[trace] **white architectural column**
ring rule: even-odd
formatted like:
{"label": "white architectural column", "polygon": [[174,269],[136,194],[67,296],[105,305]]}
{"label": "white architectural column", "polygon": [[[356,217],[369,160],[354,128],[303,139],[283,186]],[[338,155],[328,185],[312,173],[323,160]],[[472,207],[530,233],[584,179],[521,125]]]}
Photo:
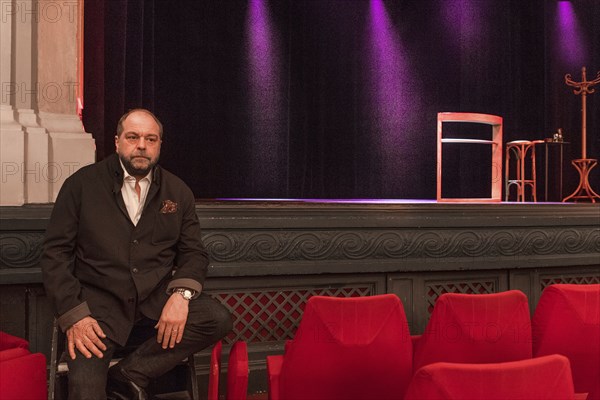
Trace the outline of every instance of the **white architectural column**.
{"label": "white architectural column", "polygon": [[95,144],[90,134],[86,133],[77,114],[77,94],[80,52],[79,41],[83,33],[83,0],[48,1],[44,0],[0,0],[2,35],[2,147],[0,151],[2,166],[2,185],[0,205],[17,205],[27,203],[45,203],[54,201],[62,184],[67,177],[79,168],[95,161]]}
{"label": "white architectural column", "polygon": [[16,122],[13,104],[16,87],[12,78],[12,25],[14,10],[14,1],[0,0],[0,133],[0,205],[20,205],[24,203],[25,191],[22,174],[24,163],[24,135],[21,125]]}
{"label": "white architectural column", "polygon": [[24,163],[21,170],[24,185],[25,203],[45,203],[49,201],[49,181],[42,176],[42,167],[48,164],[48,136],[46,130],[39,125],[35,111],[39,90],[36,75],[36,65],[37,50],[34,44],[37,35],[36,28],[40,18],[39,5],[37,1],[29,0],[15,0],[13,12],[14,51],[13,58],[17,67],[12,73],[14,86],[13,103],[16,109],[17,120],[23,128],[25,134],[24,143]]}
{"label": "white architectural column", "polygon": [[84,57],[79,52],[79,41],[83,34],[83,0],[73,0],[60,2],[48,2],[43,7],[44,1],[40,2],[40,17],[38,27],[38,41],[37,74],[39,90],[38,99],[39,122],[48,131],[49,137],[48,165],[47,166],[50,195],[50,200],[54,201],[64,180],[76,170],[95,161],[95,143],[90,133],[86,133],[77,113],[77,86],[84,83],[78,81],[79,57]]}

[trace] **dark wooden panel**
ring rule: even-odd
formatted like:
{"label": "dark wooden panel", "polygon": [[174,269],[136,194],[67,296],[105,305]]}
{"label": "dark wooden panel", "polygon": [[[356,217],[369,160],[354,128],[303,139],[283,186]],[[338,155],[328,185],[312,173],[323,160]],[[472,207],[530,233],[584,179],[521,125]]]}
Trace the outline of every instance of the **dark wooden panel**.
{"label": "dark wooden panel", "polygon": [[552,284],[562,283],[575,284],[600,284],[600,264],[596,264],[585,267],[577,266],[566,266],[558,268],[546,268],[542,269],[538,268],[524,271],[510,271],[510,283],[512,287],[522,290],[528,295],[532,315],[544,288]]}
{"label": "dark wooden panel", "polygon": [[0,288],[0,329],[10,334],[24,338],[28,338],[27,304],[27,287],[23,285],[5,286],[3,284]]}
{"label": "dark wooden panel", "polygon": [[28,309],[30,310],[28,318],[28,326],[30,346],[31,350],[35,352],[43,352],[49,358],[51,348],[52,330],[54,317],[52,307],[45,295],[44,289],[40,284],[29,288],[27,297]]}

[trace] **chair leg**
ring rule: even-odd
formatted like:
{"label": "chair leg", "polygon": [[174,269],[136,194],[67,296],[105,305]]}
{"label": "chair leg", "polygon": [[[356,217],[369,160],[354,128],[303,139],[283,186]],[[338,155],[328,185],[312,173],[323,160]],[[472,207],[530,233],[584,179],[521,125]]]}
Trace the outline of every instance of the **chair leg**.
{"label": "chair leg", "polygon": [[524,145],[520,145],[519,164],[519,178],[521,183],[520,184],[520,200],[521,202],[525,202],[525,167],[525,152],[526,150]]}
{"label": "chair leg", "polygon": [[55,400],[55,395],[57,380],[57,368],[61,358],[62,352],[63,343],[61,343],[62,336],[59,331],[58,323],[54,318],[53,324],[50,361],[49,370],[49,379],[48,396],[48,400]]}
{"label": "chair leg", "polygon": [[188,357],[188,363],[187,361],[188,366],[189,376],[188,384],[189,386],[188,391],[190,395],[192,400],[200,400],[200,396],[198,384],[198,379],[196,369],[195,358],[194,353]]}
{"label": "chair leg", "polygon": [[510,148],[507,147],[505,157],[505,201],[508,201],[509,197],[509,168],[510,162],[509,164],[510,156]]}
{"label": "chair leg", "polygon": [[537,191],[536,170],[536,159],[535,148],[535,144],[532,144],[531,156],[532,162],[532,178],[533,186],[532,184],[533,196],[533,201],[537,203]]}

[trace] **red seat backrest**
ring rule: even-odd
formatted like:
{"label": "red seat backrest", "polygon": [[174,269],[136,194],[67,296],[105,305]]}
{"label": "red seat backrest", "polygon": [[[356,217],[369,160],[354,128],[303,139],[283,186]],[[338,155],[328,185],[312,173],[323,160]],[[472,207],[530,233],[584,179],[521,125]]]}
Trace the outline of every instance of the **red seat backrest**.
{"label": "red seat backrest", "polygon": [[530,312],[526,296],[520,291],[512,290],[504,292],[491,294],[463,294],[449,293],[441,295],[438,299],[424,333],[415,343],[413,367],[415,371],[421,367],[436,362],[477,363],[494,363],[521,360],[532,357]]}
{"label": "red seat backrest", "polygon": [[47,398],[46,372],[46,359],[44,355],[40,353],[30,353],[29,348],[29,343],[24,339],[0,331],[0,399],[20,399],[43,400]]}
{"label": "red seat backrest", "polygon": [[430,364],[417,371],[407,391],[406,400],[451,399],[555,399],[566,400],[574,398],[574,391],[568,359],[560,355],[553,355],[544,357],[503,363],[479,364],[447,363],[443,362]]}
{"label": "red seat backrest", "polygon": [[557,353],[569,358],[573,375],[573,379],[576,392],[589,392],[588,400],[600,400],[600,284],[584,285],[559,284],[546,287],[535,310],[532,321],[533,343],[533,356],[539,356]]}
{"label": "red seat backrest", "polygon": [[349,298],[339,298],[316,296],[309,299],[295,339],[287,345],[281,371],[280,386],[281,398],[306,400],[311,398],[344,399],[402,399],[412,375],[412,347],[407,322],[402,304],[396,295],[381,295],[371,297]]}

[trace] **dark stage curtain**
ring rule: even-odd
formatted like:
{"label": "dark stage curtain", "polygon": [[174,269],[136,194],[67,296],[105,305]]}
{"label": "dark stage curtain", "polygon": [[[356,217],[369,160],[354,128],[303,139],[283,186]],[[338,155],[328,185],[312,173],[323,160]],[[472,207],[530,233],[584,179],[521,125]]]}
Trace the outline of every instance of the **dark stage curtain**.
{"label": "dark stage curtain", "polygon": [[[581,101],[563,81],[567,72],[580,81],[582,65],[587,65],[589,80],[600,70],[600,1],[576,0],[569,2],[577,21],[577,50],[562,46],[565,26],[558,14],[559,2],[543,0],[394,0],[188,0],[115,0],[85,2],[85,93],[84,124],[97,140],[99,160],[114,151],[114,128],[123,111],[137,106],[153,109],[166,127],[161,159],[161,164],[184,179],[198,198],[371,198],[434,199],[436,184],[436,114],[441,111],[490,113],[504,117],[504,142],[517,139],[543,139],[562,127],[570,144],[565,149],[565,196],[575,189],[579,177],[568,161],[580,157]],[[488,152],[466,147],[449,152],[443,168],[450,173],[445,189],[451,194],[485,196],[491,182]],[[588,95],[588,157],[600,158],[600,93]],[[600,172],[592,172],[592,185],[600,191]]]}
{"label": "dark stage curtain", "polygon": [[98,159],[102,159],[114,151],[114,140],[116,125],[120,117],[126,110],[139,107],[155,110],[155,79],[154,75],[155,63],[154,53],[156,45],[154,36],[155,24],[154,6],[153,1],[135,0],[126,1],[85,1],[84,19],[84,102],[83,121],[87,131],[93,134],[96,141]]}

